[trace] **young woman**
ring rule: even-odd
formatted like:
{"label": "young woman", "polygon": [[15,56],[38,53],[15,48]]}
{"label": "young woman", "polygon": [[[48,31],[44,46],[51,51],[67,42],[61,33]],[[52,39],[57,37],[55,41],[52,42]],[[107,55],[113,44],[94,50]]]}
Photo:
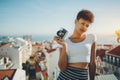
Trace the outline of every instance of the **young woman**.
{"label": "young woman", "polygon": [[94,20],[94,16],[92,12],[88,10],[81,10],[77,15],[76,19],[75,20],[75,26],[73,34],[67,39],[65,41],[59,37],[55,36],[54,39],[56,41],[64,47],[60,48],[60,55],[59,59],[58,64],[59,67],[61,72],[60,73],[57,80],[94,80],[95,78],[96,65],[95,61],[96,57],[96,41],[95,43],[96,39],[95,36],[92,34],[87,34],[85,33],[89,27],[89,26]]}

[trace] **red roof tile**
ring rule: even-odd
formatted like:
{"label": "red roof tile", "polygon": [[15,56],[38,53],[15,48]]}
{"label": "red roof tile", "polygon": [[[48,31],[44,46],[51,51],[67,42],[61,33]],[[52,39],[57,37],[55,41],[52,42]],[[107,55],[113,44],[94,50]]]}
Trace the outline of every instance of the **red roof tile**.
{"label": "red roof tile", "polygon": [[32,46],[42,46],[42,43],[34,42],[36,43],[32,44]]}
{"label": "red roof tile", "polygon": [[7,78],[12,79],[15,73],[16,69],[9,69],[5,70],[0,70],[0,80],[1,80],[6,77],[9,77]]}
{"label": "red roof tile", "polygon": [[56,50],[57,49],[51,49],[46,51],[48,52],[49,53],[50,53]]}
{"label": "red roof tile", "polygon": [[9,47],[13,44],[8,43],[8,44],[5,45]]}
{"label": "red roof tile", "polygon": [[96,56],[100,56],[101,60],[103,56],[104,58],[106,56],[105,53],[106,49],[97,49],[96,54]]}
{"label": "red roof tile", "polygon": [[110,51],[108,53],[116,56],[120,56],[120,45]]}
{"label": "red roof tile", "polygon": [[2,46],[0,43],[0,48]]}

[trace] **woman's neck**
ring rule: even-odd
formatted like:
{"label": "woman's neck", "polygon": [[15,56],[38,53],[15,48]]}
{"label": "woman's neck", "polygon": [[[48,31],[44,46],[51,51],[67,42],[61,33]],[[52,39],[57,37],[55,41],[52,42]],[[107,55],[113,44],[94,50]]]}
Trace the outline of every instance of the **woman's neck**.
{"label": "woman's neck", "polygon": [[85,40],[86,36],[85,34],[78,35],[74,34],[69,37],[69,38],[72,42],[76,43],[79,42],[83,42],[81,41]]}
{"label": "woman's neck", "polygon": [[84,33],[79,33],[75,32],[70,36],[73,38],[79,39],[85,35]]}

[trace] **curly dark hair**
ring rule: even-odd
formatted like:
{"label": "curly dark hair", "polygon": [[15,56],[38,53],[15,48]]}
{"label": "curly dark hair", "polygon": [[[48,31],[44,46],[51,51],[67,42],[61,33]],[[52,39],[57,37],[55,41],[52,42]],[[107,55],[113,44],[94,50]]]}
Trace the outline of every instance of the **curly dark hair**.
{"label": "curly dark hair", "polygon": [[94,19],[94,16],[92,12],[88,10],[80,10],[82,11],[78,12],[76,19],[79,20],[81,18],[82,18],[89,21],[91,23],[93,23]]}

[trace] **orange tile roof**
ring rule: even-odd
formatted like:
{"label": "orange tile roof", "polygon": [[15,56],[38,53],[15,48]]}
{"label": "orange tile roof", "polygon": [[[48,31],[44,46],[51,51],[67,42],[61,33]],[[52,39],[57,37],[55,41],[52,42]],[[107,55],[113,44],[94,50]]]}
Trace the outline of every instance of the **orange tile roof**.
{"label": "orange tile roof", "polygon": [[32,46],[42,46],[42,43],[34,42],[36,43],[32,44]]}
{"label": "orange tile roof", "polygon": [[2,46],[0,43],[0,48]]}
{"label": "orange tile roof", "polygon": [[101,59],[107,55],[105,55],[106,49],[97,49],[96,54],[97,57],[98,55]]}
{"label": "orange tile roof", "polygon": [[2,80],[6,77],[7,77],[11,80],[12,80],[13,77],[16,71],[16,69],[8,69],[6,70],[0,70],[0,80]]}
{"label": "orange tile roof", "polygon": [[[8,43],[6,44],[5,45],[6,46],[9,47],[13,45],[9,43]],[[3,45],[1,44],[0,43],[0,47],[5,46]]]}
{"label": "orange tile roof", "polygon": [[46,51],[48,52],[49,53],[50,53],[56,50],[57,49],[51,49]]}
{"label": "orange tile roof", "polygon": [[108,53],[112,55],[119,56],[120,56],[120,45],[110,51]]}
{"label": "orange tile roof", "polygon": [[9,44],[6,44],[7,47],[9,47],[13,44],[7,43]]}

